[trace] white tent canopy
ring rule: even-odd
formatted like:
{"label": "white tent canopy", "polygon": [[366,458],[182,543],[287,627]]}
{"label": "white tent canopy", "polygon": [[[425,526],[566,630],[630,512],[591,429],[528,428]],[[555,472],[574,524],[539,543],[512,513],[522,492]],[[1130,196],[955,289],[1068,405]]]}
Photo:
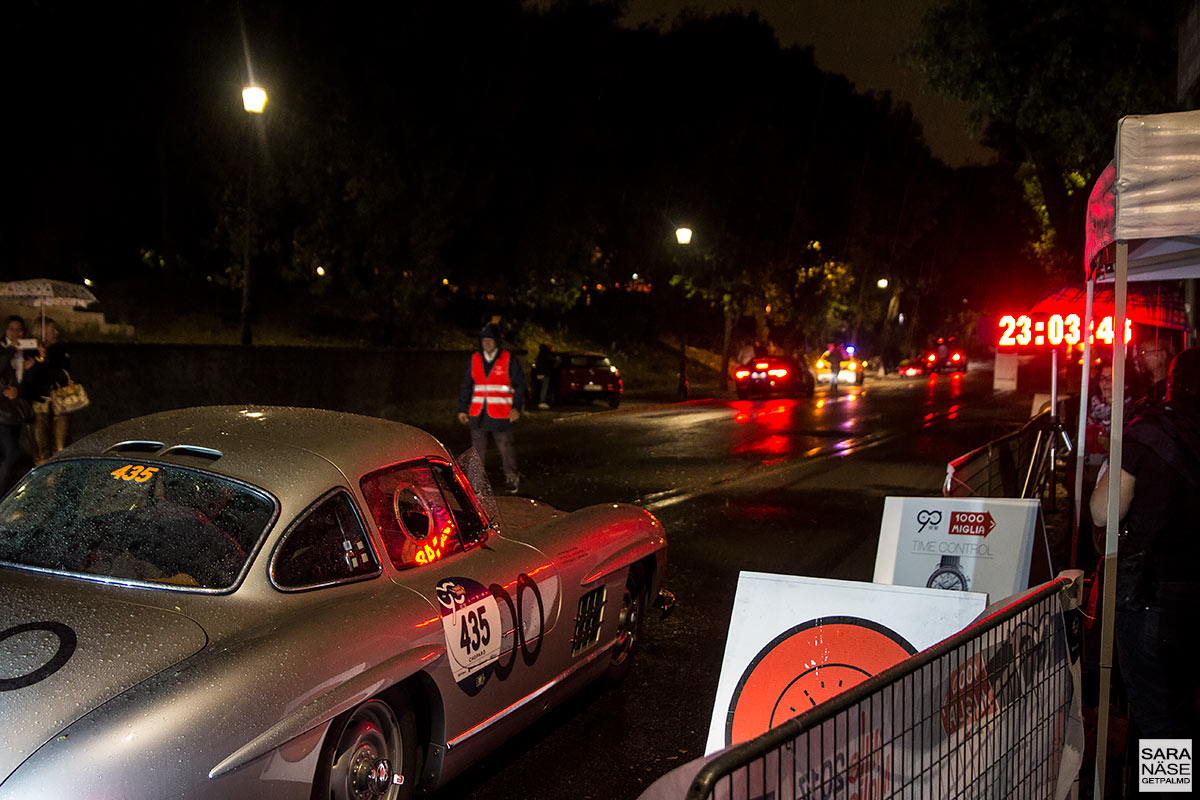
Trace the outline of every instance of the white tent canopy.
{"label": "white tent canopy", "polygon": [[1123,241],[1129,244],[1129,280],[1169,280],[1200,276],[1200,110],[1179,113],[1124,117],[1118,124],[1114,159],[1098,179],[1089,198],[1084,270],[1102,280],[1112,274],[1105,269],[1113,266],[1111,245]]}
{"label": "white tent canopy", "polygon": [[[1095,280],[1114,282],[1115,308],[1114,330],[1124,330],[1128,280],[1175,280],[1200,277],[1200,111],[1176,113],[1125,117],[1118,122],[1114,159],[1100,176],[1089,198],[1084,267],[1088,284],[1087,317],[1092,317],[1092,297]],[[1110,469],[1104,565],[1103,619],[1096,774],[1095,786],[1104,786],[1115,607],[1117,538],[1120,469]],[[1113,401],[1109,464],[1121,465],[1123,453],[1125,340],[1119,335],[1113,341]],[[1085,338],[1084,368],[1080,395],[1085,402],[1088,395],[1089,346]],[[1080,407],[1080,442],[1086,412]],[[1083,476],[1080,463],[1076,474]]]}

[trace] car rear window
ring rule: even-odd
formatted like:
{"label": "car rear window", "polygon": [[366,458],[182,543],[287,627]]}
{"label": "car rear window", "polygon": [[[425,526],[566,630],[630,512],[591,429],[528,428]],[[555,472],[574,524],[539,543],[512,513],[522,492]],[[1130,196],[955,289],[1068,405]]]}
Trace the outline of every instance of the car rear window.
{"label": "car rear window", "polygon": [[606,356],[571,355],[567,359],[567,366],[573,367],[594,368],[608,369],[611,365],[610,359]]}
{"label": "car rear window", "polygon": [[90,459],[52,462],[38,467],[0,503],[0,564],[77,575],[187,589],[220,590],[234,586],[258,542],[275,517],[276,502],[264,492],[208,472],[166,464],[122,459]]}

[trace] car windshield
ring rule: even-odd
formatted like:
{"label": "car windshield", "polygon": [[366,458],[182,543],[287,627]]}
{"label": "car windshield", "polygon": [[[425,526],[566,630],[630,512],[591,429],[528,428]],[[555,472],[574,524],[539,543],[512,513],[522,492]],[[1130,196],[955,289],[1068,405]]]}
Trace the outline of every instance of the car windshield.
{"label": "car windshield", "polygon": [[38,467],[0,503],[0,564],[122,581],[205,590],[227,589],[235,584],[257,542],[275,516],[275,502],[265,493],[210,473],[177,466],[116,459],[89,459],[52,462]]}

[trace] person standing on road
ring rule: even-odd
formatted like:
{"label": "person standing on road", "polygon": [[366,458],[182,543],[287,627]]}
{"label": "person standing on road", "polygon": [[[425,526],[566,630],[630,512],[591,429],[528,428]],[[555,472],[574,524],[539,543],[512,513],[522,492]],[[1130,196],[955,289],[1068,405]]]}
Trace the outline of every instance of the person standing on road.
{"label": "person standing on road", "polygon": [[46,318],[41,326],[42,334],[37,360],[26,375],[27,395],[35,415],[34,428],[35,464],[40,464],[65,448],[69,437],[70,416],[54,413],[51,397],[53,390],[69,383],[70,357],[55,320]]}
{"label": "person standing on road", "polygon": [[[1165,402],[1151,407],[1126,427],[1120,468],[1119,509],[1121,528],[1117,557],[1115,628],[1118,657],[1138,738],[1193,738],[1200,724],[1200,674],[1195,669],[1193,655],[1195,620],[1200,609],[1200,582],[1196,570],[1200,560],[1200,538],[1196,537],[1195,522],[1200,515],[1200,348],[1187,348],[1170,363]],[[1095,524],[1102,527],[1107,520],[1109,483],[1106,464],[1101,471],[1089,505]]]}
{"label": "person standing on road", "polygon": [[495,324],[487,324],[480,333],[480,349],[472,355],[460,389],[457,420],[469,427],[472,445],[478,454],[481,464],[485,465],[489,434],[495,442],[500,454],[507,492],[514,495],[519,489],[519,479],[512,426],[519,418],[525,403],[526,388],[524,370],[518,359],[508,351],[499,348],[499,335]]}
{"label": "person standing on road", "polygon": [[553,346],[544,343],[539,346],[539,350],[534,362],[533,371],[534,384],[538,391],[538,408],[542,410],[550,409],[549,400],[549,391],[558,359]]}

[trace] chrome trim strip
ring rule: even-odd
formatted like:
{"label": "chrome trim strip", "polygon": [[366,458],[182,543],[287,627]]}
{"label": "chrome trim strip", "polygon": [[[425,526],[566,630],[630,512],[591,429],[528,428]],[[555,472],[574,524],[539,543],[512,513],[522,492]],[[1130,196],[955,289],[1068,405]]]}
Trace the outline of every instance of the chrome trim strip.
{"label": "chrome trim strip", "polygon": [[602,648],[593,652],[583,660],[564,671],[532,693],[501,710],[450,740],[446,745],[448,751],[457,746],[461,745],[474,736],[486,730],[537,699],[562,682],[600,657],[608,654],[617,640],[613,639]]}

